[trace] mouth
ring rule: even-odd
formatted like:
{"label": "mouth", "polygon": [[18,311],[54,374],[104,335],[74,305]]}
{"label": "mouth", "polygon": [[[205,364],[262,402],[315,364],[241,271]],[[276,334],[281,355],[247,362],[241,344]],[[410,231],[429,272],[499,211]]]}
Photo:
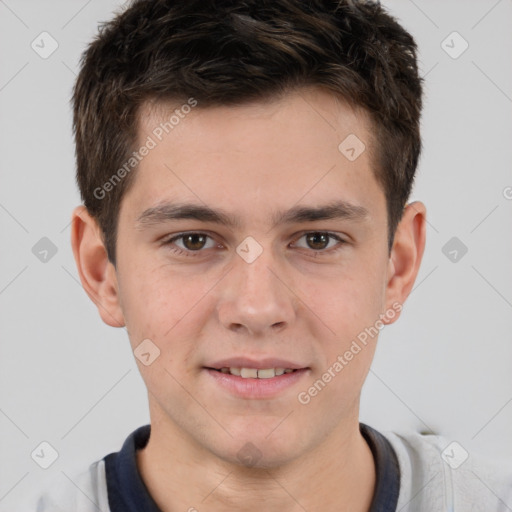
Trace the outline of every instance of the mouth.
{"label": "mouth", "polygon": [[270,399],[277,398],[287,391],[291,391],[295,387],[311,372],[311,368],[279,359],[268,359],[257,362],[246,358],[235,358],[216,362],[202,368],[211,380],[212,384],[232,396],[244,399]]}
{"label": "mouth", "polygon": [[299,369],[276,367],[278,368],[263,368],[259,369],[250,367],[230,367],[214,368],[206,367],[206,369],[216,371],[222,373],[240,377],[244,379],[268,379],[299,371]]}

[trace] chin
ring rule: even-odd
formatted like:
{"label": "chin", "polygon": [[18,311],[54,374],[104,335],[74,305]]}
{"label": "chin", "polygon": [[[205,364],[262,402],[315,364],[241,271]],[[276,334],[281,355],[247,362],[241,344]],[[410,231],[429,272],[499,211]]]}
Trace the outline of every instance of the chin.
{"label": "chin", "polygon": [[286,464],[300,455],[299,451],[303,448],[303,441],[290,431],[284,428],[278,433],[280,426],[276,429],[279,422],[274,420],[270,429],[267,422],[258,426],[252,425],[244,430],[239,431],[228,440],[228,445],[223,447],[217,444],[214,449],[216,455],[230,463],[249,468],[257,468],[266,469],[278,467]]}
{"label": "chin", "polygon": [[217,456],[230,464],[239,466],[241,468],[245,468],[253,472],[258,469],[265,470],[279,468],[289,463],[298,455],[291,452],[287,453],[287,451],[282,449],[278,453],[268,446],[257,445],[248,440],[238,451],[235,446],[226,454],[216,453]]}

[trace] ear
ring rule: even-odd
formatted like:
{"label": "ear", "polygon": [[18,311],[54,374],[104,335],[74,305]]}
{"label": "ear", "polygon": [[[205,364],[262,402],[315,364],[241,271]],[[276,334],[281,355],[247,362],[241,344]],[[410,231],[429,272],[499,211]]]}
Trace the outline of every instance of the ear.
{"label": "ear", "polygon": [[71,241],[74,257],[82,285],[90,299],[94,302],[103,321],[113,327],[123,327],[125,323],[119,301],[118,286],[115,268],[108,259],[107,254],[102,238],[100,229],[96,221],[88,212],[83,204],[72,210]]}
{"label": "ear", "polygon": [[[393,304],[399,303],[401,307],[410,293],[417,277],[425,247],[426,237],[426,207],[422,202],[416,201],[407,205],[404,210],[402,218],[397,228],[389,260],[386,290],[386,310],[392,309]],[[389,324],[395,322],[400,315],[393,315],[392,319],[384,317],[382,323]]]}

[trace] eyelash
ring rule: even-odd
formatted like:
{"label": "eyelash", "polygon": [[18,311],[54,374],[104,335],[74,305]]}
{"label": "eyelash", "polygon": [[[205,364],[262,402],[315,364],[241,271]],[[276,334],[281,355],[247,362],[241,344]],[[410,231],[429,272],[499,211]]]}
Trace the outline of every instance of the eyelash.
{"label": "eyelash", "polygon": [[[172,247],[171,245],[177,240],[182,239],[186,236],[191,235],[203,235],[213,240],[213,237],[203,232],[183,232],[163,241],[162,244],[169,247],[168,248],[171,252],[179,256],[194,257],[200,256],[204,250],[200,249],[196,251],[182,249],[178,247]],[[300,237],[295,240],[299,240],[305,236],[311,234],[319,234],[326,235],[332,239],[338,240],[339,246],[335,248],[319,250],[309,249],[315,256],[335,253],[341,249],[347,242],[334,233],[323,231],[308,231],[303,233],[302,233]]]}

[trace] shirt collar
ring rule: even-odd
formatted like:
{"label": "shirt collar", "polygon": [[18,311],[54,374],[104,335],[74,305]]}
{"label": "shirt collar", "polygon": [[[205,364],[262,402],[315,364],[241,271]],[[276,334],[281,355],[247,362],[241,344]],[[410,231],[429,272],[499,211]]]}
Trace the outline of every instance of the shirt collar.
{"label": "shirt collar", "polygon": [[[135,430],[128,436],[119,452],[112,453],[104,457],[106,474],[109,505],[111,512],[161,512],[150,495],[139,473],[136,460],[136,450],[144,448],[147,444],[151,429],[150,425],[144,425]],[[360,431],[369,446],[373,456],[376,468],[376,478],[374,494],[369,512],[391,512],[396,510],[400,486],[400,473],[398,459],[389,441],[378,431],[360,422]]]}

